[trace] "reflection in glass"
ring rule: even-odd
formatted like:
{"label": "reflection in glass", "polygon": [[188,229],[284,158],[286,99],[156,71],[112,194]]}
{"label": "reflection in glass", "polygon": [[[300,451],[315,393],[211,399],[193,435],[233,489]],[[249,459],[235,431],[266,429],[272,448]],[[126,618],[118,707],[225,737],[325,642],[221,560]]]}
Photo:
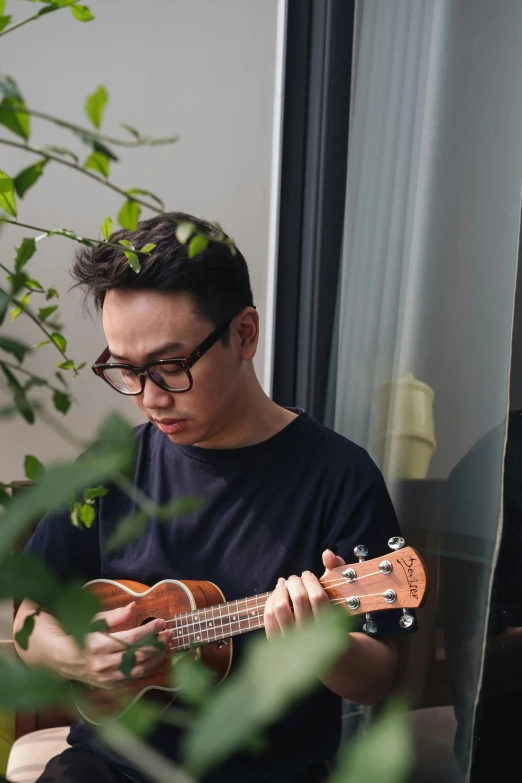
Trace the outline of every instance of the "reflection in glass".
{"label": "reflection in glass", "polygon": [[[411,716],[417,751],[414,781],[461,781],[468,775],[474,726],[478,764],[500,707],[518,724],[518,701],[502,693],[502,682],[490,675],[494,667],[504,675],[519,649],[519,540],[506,515],[520,519],[513,506],[514,489],[504,486],[505,533],[500,558],[491,610],[491,632],[480,711],[474,718],[481,680],[492,579],[502,521],[502,490],[513,301],[516,273],[522,163],[522,43],[522,3],[497,0],[364,0],[358,3],[347,178],[344,239],[327,419],[338,431],[368,449],[386,476],[407,541],[424,553],[432,578],[432,591],[426,607],[419,612],[419,630],[405,649],[401,681],[411,697]],[[506,476],[517,449],[511,413]]]}

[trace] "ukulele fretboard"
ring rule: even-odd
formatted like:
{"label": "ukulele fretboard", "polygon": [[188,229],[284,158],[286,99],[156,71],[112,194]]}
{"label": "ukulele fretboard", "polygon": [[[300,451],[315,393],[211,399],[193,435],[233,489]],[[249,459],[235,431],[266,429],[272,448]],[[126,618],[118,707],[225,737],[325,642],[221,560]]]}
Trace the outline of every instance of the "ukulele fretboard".
{"label": "ukulele fretboard", "polygon": [[204,644],[218,641],[264,627],[264,613],[266,602],[271,593],[270,592],[184,613],[177,615],[167,622],[167,627],[174,631],[174,637],[173,642],[177,650],[183,650]]}

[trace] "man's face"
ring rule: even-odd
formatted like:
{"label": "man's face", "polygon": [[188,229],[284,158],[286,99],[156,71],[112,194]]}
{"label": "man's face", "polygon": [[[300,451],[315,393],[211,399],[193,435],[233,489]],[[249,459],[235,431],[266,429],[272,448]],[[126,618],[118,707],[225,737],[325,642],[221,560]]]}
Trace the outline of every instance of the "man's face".
{"label": "man's face", "polygon": [[[235,320],[231,326],[230,344],[225,347],[220,339],[195,364],[191,370],[194,386],[186,393],[171,393],[160,388],[147,377],[143,394],[131,397],[142,413],[173,441],[183,445],[212,443],[228,425],[245,380],[244,355],[240,328],[234,328]],[[111,290],[106,295],[103,308],[103,326],[112,357],[138,367],[156,359],[183,358],[192,352],[214,329],[215,325],[194,312],[192,300],[187,293],[140,290],[133,291]]]}

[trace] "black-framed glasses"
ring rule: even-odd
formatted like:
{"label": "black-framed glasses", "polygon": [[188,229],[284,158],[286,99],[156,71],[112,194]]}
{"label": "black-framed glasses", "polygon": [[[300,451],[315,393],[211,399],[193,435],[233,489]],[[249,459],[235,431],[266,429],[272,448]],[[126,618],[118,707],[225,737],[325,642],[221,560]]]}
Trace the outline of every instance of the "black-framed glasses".
{"label": "black-framed glasses", "polygon": [[108,346],[92,366],[93,372],[121,394],[136,396],[143,393],[147,377],[161,389],[174,393],[182,393],[190,391],[193,385],[192,375],[190,370],[194,365],[225,333],[233,320],[240,311],[221,324],[185,358],[172,358],[153,361],[139,367],[119,362],[107,362],[111,355]]}

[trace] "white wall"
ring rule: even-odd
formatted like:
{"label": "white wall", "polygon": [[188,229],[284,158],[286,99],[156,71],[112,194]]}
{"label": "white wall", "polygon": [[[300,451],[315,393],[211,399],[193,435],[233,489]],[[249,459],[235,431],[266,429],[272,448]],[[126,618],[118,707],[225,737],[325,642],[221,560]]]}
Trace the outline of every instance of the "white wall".
{"label": "white wall", "polygon": [[[74,21],[68,9],[52,14],[2,40],[2,70],[16,78],[30,106],[87,125],[83,112],[84,99],[98,84],[105,83],[111,96],[103,131],[121,135],[117,122],[124,121],[151,135],[181,135],[181,141],[174,146],[122,151],[120,164],[113,167],[112,179],[123,187],[144,187],[160,194],[169,208],[219,220],[236,241],[249,263],[255,298],[263,322],[265,309],[277,0],[157,0],[145,4],[136,0],[89,0],[96,20],[85,25]],[[141,420],[131,401],[117,396],[87,369],[105,344],[99,323],[83,315],[79,293],[66,293],[70,283],[68,270],[74,245],[65,239],[53,238],[42,241],[29,269],[44,285],[56,284],[62,296],[60,306],[71,357],[88,365],[73,385],[78,404],[63,421],[81,438],[90,439],[104,413],[117,406],[136,422]],[[42,227],[68,227],[89,236],[98,236],[98,229],[106,214],[115,218],[123,199],[62,166],[50,164],[44,177],[20,204],[19,220]],[[30,452],[45,462],[74,452],[55,431],[42,423],[31,427],[19,418],[0,422],[0,481],[23,477],[23,455]],[[33,121],[33,143],[62,145],[88,152],[68,134],[41,121]],[[12,175],[36,158],[0,145],[0,168]],[[14,248],[29,231],[6,226],[0,239],[1,262],[10,265]],[[13,325],[5,324],[1,332],[21,336],[33,344],[42,339],[35,326],[22,317]],[[46,346],[30,365],[41,372],[59,356]],[[34,12],[34,6],[9,0],[8,11],[21,18]],[[263,333],[256,363],[259,378],[263,377]],[[13,138],[9,132],[0,128],[0,136]],[[0,390],[0,405],[7,398]]]}

